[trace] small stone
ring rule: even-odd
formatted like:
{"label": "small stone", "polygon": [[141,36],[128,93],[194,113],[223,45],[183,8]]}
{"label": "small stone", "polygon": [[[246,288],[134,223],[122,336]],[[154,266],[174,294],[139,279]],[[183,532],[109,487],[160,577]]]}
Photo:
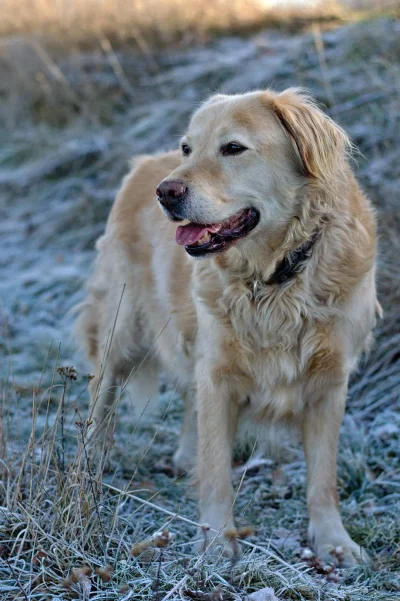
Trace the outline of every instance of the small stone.
{"label": "small stone", "polygon": [[301,552],[301,559],[303,559],[308,560],[313,558],[314,556],[314,555],[313,551],[309,548],[303,548]]}

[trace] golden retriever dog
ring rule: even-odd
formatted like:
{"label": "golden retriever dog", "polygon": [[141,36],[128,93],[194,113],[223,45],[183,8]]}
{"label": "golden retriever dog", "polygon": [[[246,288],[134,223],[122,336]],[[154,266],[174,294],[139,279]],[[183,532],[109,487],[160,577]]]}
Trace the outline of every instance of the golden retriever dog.
{"label": "golden retriever dog", "polygon": [[367,554],[352,540],[343,525],[338,508],[336,461],[339,432],[345,407],[349,374],[355,369],[360,354],[370,346],[376,315],[380,310],[375,291],[376,236],[374,211],[355,180],[348,159],[350,144],[347,135],[301,91],[292,88],[282,92],[258,91],[240,95],[215,95],[194,113],[179,151],[137,158],[111,210],[104,236],[98,242],[98,255],[77,326],[94,366],[95,376],[91,383],[92,440],[98,445],[111,438],[110,417],[115,409],[116,387],[132,380],[134,402],[158,396],[158,371],[168,372],[185,401],[184,424],[174,460],[177,471],[195,469],[199,498],[200,522],[221,532],[213,541],[237,547],[223,534],[234,529],[231,460],[237,425],[245,419],[274,428],[281,425],[295,427],[302,437],[307,465],[307,496],[310,542],[321,559],[333,562],[332,550],[341,546],[344,566],[368,559]]}

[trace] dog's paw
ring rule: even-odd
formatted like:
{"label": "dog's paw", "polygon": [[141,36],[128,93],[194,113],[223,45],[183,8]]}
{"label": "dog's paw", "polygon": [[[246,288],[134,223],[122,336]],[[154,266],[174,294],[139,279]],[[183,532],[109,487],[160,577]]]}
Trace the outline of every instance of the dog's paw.
{"label": "dog's paw", "polygon": [[346,568],[353,567],[360,564],[371,564],[372,560],[367,552],[350,538],[347,534],[342,541],[338,538],[333,538],[331,542],[321,541],[313,544],[314,550],[319,559],[323,562],[329,564],[333,564],[339,567]]}
{"label": "dog's paw", "polygon": [[366,551],[355,542],[350,537],[343,524],[339,514],[336,512],[329,514],[322,519],[318,520],[310,520],[309,529],[309,539],[314,551],[320,560],[326,563],[336,565],[340,567],[351,567],[360,564],[371,564],[371,559]]}
{"label": "dog's paw", "polygon": [[205,526],[198,529],[198,531],[192,542],[193,546],[198,554],[201,554],[205,553],[216,558],[222,556],[231,560],[235,561],[240,557],[241,553],[240,545],[237,539],[235,528],[229,529],[225,529],[223,532],[219,533],[212,531]]}
{"label": "dog's paw", "polygon": [[192,456],[187,454],[179,447],[175,452],[173,456],[173,468],[175,477],[182,475],[190,475],[194,468],[195,460]]}

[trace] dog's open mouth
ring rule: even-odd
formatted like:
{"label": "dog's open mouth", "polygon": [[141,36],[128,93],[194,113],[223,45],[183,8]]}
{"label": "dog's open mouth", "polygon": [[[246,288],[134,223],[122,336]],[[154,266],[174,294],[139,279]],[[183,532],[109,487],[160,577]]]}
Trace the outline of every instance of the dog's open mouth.
{"label": "dog's open mouth", "polygon": [[245,236],[256,227],[259,221],[260,217],[259,211],[254,208],[247,208],[224,221],[220,223],[208,224],[191,223],[178,227],[176,231],[176,242],[180,245],[184,245],[187,253],[192,256],[201,256],[210,253],[218,253],[223,251],[239,239]]}

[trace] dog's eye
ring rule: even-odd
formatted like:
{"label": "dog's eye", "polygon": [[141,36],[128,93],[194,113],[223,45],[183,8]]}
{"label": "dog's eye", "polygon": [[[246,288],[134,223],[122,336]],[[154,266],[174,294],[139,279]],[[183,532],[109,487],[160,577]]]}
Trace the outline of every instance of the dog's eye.
{"label": "dog's eye", "polygon": [[229,142],[231,143],[224,144],[221,148],[220,150],[221,154],[225,156],[229,156],[241,154],[247,150],[249,150],[244,146],[236,142]]}
{"label": "dog's eye", "polygon": [[191,152],[191,150],[188,144],[184,143],[182,143],[181,147],[183,155],[186,156],[188,156]]}

